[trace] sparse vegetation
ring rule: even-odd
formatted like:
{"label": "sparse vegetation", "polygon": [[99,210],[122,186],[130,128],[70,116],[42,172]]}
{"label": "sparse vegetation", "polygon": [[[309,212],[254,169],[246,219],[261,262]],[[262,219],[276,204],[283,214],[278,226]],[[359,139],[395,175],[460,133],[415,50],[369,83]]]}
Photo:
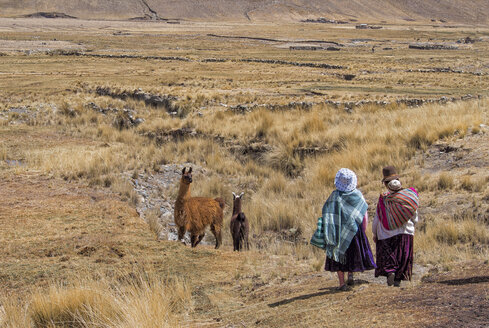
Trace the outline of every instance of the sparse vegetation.
{"label": "sparse vegetation", "polygon": [[454,184],[454,180],[453,176],[448,173],[444,172],[438,177],[438,181],[437,183],[438,189],[442,190],[449,189],[453,188]]}

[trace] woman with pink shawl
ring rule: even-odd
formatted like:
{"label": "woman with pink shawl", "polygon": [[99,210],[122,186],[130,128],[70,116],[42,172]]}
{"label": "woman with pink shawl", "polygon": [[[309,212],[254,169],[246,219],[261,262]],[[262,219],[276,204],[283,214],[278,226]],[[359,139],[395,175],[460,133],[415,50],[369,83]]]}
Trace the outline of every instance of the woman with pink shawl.
{"label": "woman with pink shawl", "polygon": [[415,224],[418,220],[417,210],[419,201],[417,191],[413,188],[403,188],[396,170],[393,166],[388,166],[383,169],[383,182],[388,190],[380,195],[372,228],[374,241],[376,244],[376,261],[377,267],[375,271],[375,276],[387,276],[387,285],[399,287],[402,280],[411,280],[413,263],[413,240],[415,229]]}

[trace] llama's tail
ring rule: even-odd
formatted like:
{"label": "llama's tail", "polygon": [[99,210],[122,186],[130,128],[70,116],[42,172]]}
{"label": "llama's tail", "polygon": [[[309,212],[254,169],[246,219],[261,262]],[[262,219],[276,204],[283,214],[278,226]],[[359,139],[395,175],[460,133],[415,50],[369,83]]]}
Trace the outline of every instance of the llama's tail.
{"label": "llama's tail", "polygon": [[218,205],[222,208],[220,209],[224,209],[225,205],[225,202],[223,198],[217,197],[219,198],[215,198],[215,200],[220,204]]}

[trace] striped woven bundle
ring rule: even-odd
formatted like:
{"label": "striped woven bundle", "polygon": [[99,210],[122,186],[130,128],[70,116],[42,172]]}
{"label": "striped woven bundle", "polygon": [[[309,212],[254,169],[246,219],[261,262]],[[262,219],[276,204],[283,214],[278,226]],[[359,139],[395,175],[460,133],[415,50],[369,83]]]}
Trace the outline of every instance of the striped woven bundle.
{"label": "striped woven bundle", "polygon": [[418,208],[419,203],[418,194],[414,188],[407,188],[394,193],[389,194],[384,197],[384,201],[386,212],[388,228],[389,230],[393,230],[403,226],[406,222],[414,217]]}

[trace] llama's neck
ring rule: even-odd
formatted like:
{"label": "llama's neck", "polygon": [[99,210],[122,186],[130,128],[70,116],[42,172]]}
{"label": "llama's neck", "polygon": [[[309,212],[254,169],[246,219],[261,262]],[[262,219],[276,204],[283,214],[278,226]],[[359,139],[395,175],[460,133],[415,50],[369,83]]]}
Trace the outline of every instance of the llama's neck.
{"label": "llama's neck", "polygon": [[190,198],[190,184],[183,183],[181,180],[180,185],[177,200],[178,201],[182,201],[187,199]]}
{"label": "llama's neck", "polygon": [[236,214],[241,213],[241,201],[240,199],[236,199],[234,202],[233,207],[233,214]]}

